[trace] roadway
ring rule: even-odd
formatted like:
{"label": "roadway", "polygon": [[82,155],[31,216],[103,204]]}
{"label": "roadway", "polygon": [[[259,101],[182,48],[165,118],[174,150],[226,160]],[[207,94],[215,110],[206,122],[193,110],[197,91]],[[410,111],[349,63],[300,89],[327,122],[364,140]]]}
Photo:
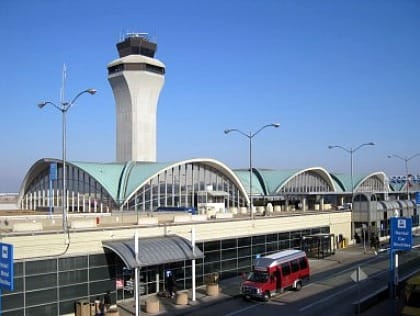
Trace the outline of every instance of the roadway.
{"label": "roadway", "polygon": [[[273,298],[270,302],[266,303],[255,301],[248,302],[238,297],[231,300],[222,301],[217,304],[201,307],[199,311],[200,316],[231,316],[238,315],[243,316],[254,315],[300,315],[304,316],[311,315],[338,315],[342,316],[359,314],[364,315],[369,315],[369,311],[362,313],[363,307],[359,311],[358,302],[387,287],[389,270],[389,255],[386,250],[375,256],[370,256],[363,260],[348,265],[343,269],[338,269],[317,273],[312,279],[300,292],[288,291]],[[399,256],[399,273],[400,279],[404,279],[420,269],[420,249],[415,249]],[[397,315],[397,306],[390,301],[389,304],[382,303],[383,315]],[[352,281],[351,276],[359,266],[367,278],[359,282]],[[183,315],[195,315],[198,311],[192,311],[188,313]]]}

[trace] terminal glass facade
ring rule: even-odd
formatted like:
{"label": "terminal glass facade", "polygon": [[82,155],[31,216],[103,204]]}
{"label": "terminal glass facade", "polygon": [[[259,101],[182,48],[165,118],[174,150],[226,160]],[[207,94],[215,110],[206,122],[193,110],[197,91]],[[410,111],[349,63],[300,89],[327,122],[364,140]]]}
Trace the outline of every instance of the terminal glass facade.
{"label": "terminal glass facade", "polygon": [[[84,171],[70,164],[66,164],[66,171],[67,205],[69,212],[106,212],[117,208],[116,203],[100,183]],[[40,210],[50,208],[59,208],[63,206],[63,171],[62,164],[57,164],[57,175],[56,179],[50,181],[50,172],[48,165],[38,173],[34,173],[32,180],[27,184],[24,197],[21,202],[22,209]]]}
{"label": "terminal glass facade", "polygon": [[[315,251],[308,251],[311,246],[304,242],[303,236],[321,234],[329,234],[329,227],[318,227],[310,229],[286,232],[281,232],[262,235],[247,236],[228,239],[201,242],[197,242],[196,245],[204,254],[204,259],[196,260],[196,285],[199,286],[205,284],[212,274],[217,273],[219,279],[224,279],[237,276],[243,273],[247,273],[252,269],[253,261],[257,256],[265,256],[286,249],[305,249],[309,255]],[[149,294],[165,291],[165,275],[167,271],[171,271],[175,276],[177,290],[192,288],[192,261],[183,261],[179,262],[146,267],[141,269],[140,273],[141,287],[142,294]],[[122,288],[118,290],[118,299],[133,297],[132,287],[130,286],[125,290]],[[117,278],[122,279],[133,279],[132,275],[126,276],[122,268],[117,274]],[[324,248],[331,249],[331,243]],[[327,239],[331,242],[333,239]]]}
{"label": "terminal glass facade", "polygon": [[323,178],[317,173],[309,171],[310,172],[304,172],[295,176],[294,178],[289,181],[280,189],[280,193],[302,193],[325,192],[334,192],[334,189],[330,183]]}
{"label": "terminal glass facade", "polygon": [[[3,291],[2,296],[2,311],[4,316],[37,315],[57,315],[73,313],[78,302],[86,301],[91,302],[110,291],[113,303],[117,300],[133,298],[133,287],[128,286],[133,274],[126,270],[120,258],[110,250],[103,254],[89,254],[82,256],[52,258],[52,259],[15,262],[14,266],[15,274],[14,281],[15,287],[13,292]],[[310,234],[329,233],[329,227],[318,227],[310,229],[286,232],[281,232],[259,235],[238,237],[229,239],[197,242],[196,244],[204,254],[204,259],[196,260],[196,280],[197,286],[205,284],[207,278],[216,272],[221,279],[232,277],[251,270],[254,258],[258,255],[262,256],[282,250],[291,248],[302,249],[303,243],[303,236]],[[150,294],[165,290],[165,272],[169,270],[175,274],[177,289],[192,288],[192,261],[184,261],[154,266],[145,267],[140,270],[141,294]]]}
{"label": "terminal glass facade", "polygon": [[150,179],[146,184],[142,186],[130,197],[128,201],[123,207],[131,210],[152,211],[160,206],[167,207],[197,207],[197,196],[198,192],[221,192],[225,193],[226,198],[224,202],[226,208],[246,205],[246,202],[239,189],[227,176],[217,169],[205,164],[195,163],[189,163],[176,166],[161,172],[156,176]]}
{"label": "terminal glass facade", "polygon": [[70,257],[56,258],[50,259],[18,262],[14,264],[14,292],[2,291],[2,316],[60,315],[74,312],[76,302],[84,300],[91,301],[105,294],[107,290],[115,291],[115,269],[114,265],[117,260],[116,256],[112,253]]}
{"label": "terminal glass facade", "polygon": [[[144,183],[140,183],[138,187],[132,183],[127,184],[129,190],[134,191],[128,197],[117,200],[110,195],[100,182],[83,170],[71,164],[66,165],[67,204],[69,212],[96,213],[109,212],[116,209],[125,210],[151,212],[155,210],[160,206],[171,207],[197,207],[197,192],[220,192],[226,197],[223,203],[226,208],[246,206],[246,198],[231,178],[222,171],[208,164],[196,162],[176,165],[171,168],[165,169]],[[44,164],[42,169],[33,173],[33,176],[26,186],[24,195],[21,202],[22,209],[41,210],[51,208],[59,208],[63,206],[62,189],[63,169],[60,163],[57,167],[57,178],[50,181],[49,164]],[[120,186],[120,190],[127,190],[126,184]],[[118,196],[126,196],[122,192]]]}

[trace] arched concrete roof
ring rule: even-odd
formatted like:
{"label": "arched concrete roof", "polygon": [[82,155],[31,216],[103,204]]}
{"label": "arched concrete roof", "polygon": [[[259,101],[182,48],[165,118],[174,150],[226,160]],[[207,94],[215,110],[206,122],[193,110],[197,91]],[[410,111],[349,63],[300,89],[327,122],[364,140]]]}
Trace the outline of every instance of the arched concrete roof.
{"label": "arched concrete roof", "polygon": [[316,174],[323,179],[336,191],[336,187],[334,182],[331,176],[324,168],[320,167],[312,167],[308,168],[299,170],[276,170],[260,169],[256,169],[259,178],[262,183],[262,187],[265,188],[266,193],[271,195],[278,193],[288,182],[294,178],[299,175],[307,172],[311,172]]}
{"label": "arched concrete roof", "polygon": [[364,176],[360,176],[360,175],[355,178],[354,177],[352,178],[356,179],[354,182],[354,191],[358,191],[357,190],[361,184],[370,178],[377,177],[381,179],[383,183],[385,183],[385,179],[387,178],[384,172],[374,172]]}
{"label": "arched concrete roof", "polygon": [[[234,172],[234,174],[239,178],[246,191],[249,193],[250,187],[250,176],[249,169],[236,169],[232,171]],[[253,171],[251,175],[252,177],[252,188],[253,194],[261,195],[265,195],[266,191],[263,187],[260,180],[256,174],[254,168]]]}
{"label": "arched concrete roof", "polygon": [[125,191],[124,201],[128,201],[135,193],[135,192],[149,181],[160,173],[170,169],[184,164],[199,163],[212,167],[220,172],[230,179],[242,192],[243,195],[249,203],[249,200],[246,189],[244,188],[243,184],[236,174],[232,170],[222,163],[214,159],[204,158],[194,158],[196,159],[183,160],[183,161],[162,164],[158,163],[131,162],[133,165],[127,173],[126,180],[127,178],[127,185]]}
{"label": "arched concrete roof", "polygon": [[[124,163],[69,162],[67,164],[79,169],[88,174],[99,183],[114,201],[117,205],[121,205],[128,201],[139,189],[160,173],[172,168],[186,164],[194,163],[198,163],[209,166],[220,172],[235,184],[239,189],[247,202],[249,203],[249,169],[244,169],[232,170],[224,164],[219,161],[208,158],[196,158],[175,162],[166,162],[162,163],[154,162],[141,162],[131,161]],[[335,193],[351,192],[351,175],[330,173],[321,167],[310,167],[312,168],[285,170],[263,169],[252,169],[252,193],[262,195],[275,195],[295,177],[303,173],[308,172],[314,173],[325,180],[334,190]],[[42,172],[48,171],[50,164],[53,163],[61,164],[61,160],[50,158],[43,158],[34,163],[27,173],[22,183],[19,196],[19,201],[21,200],[28,185]],[[379,177],[386,184],[387,175],[383,172],[373,172],[373,173],[362,175],[353,175],[354,192],[365,181],[371,177]]]}
{"label": "arched concrete roof", "polygon": [[[385,183],[386,175],[384,172],[372,172],[374,173],[364,174],[353,174],[353,191],[357,191],[358,187],[369,178],[377,176],[377,177],[381,178],[384,183]],[[351,175],[346,174],[330,173],[331,176],[338,185],[340,187],[341,187],[344,192],[348,192],[352,191],[351,184]]]}
{"label": "arched concrete roof", "polygon": [[[176,162],[157,163],[153,162],[139,162],[131,161],[124,163],[106,163],[84,162],[66,162],[67,165],[77,168],[88,174],[100,184],[112,198],[117,205],[122,205],[132,197],[137,190],[158,174],[168,169],[185,164],[194,163],[199,163],[210,166],[226,176],[241,190],[244,197],[249,202],[247,193],[241,181],[232,170],[222,163],[214,159],[202,158],[198,158]],[[37,161],[29,170],[24,179],[20,192],[20,198],[23,196],[26,186],[44,170],[48,170],[51,163],[61,164],[61,160],[55,159],[45,158]]]}
{"label": "arched concrete roof", "polygon": [[[72,162],[66,161],[66,165],[77,168],[88,174],[97,181],[112,198],[117,202],[119,190],[119,180],[126,166],[126,163],[105,163],[83,162]],[[42,172],[45,170],[49,170],[51,163],[56,163],[61,166],[62,160],[50,158],[43,158],[34,163],[27,173],[22,183],[19,196],[19,200],[21,199],[28,184]]]}

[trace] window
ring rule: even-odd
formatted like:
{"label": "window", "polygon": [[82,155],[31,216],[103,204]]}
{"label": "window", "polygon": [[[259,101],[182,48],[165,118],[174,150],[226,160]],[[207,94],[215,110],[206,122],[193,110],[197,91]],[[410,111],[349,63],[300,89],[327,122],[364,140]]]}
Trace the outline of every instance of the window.
{"label": "window", "polygon": [[299,262],[300,269],[305,269],[308,267],[307,260],[305,258],[301,258],[300,257]]}
{"label": "window", "polygon": [[296,260],[292,260],[291,263],[291,268],[292,272],[296,272],[299,271],[299,264],[297,258]]}
{"label": "window", "polygon": [[282,275],[285,276],[289,275],[291,273],[289,263],[283,263],[281,266],[282,271]]}

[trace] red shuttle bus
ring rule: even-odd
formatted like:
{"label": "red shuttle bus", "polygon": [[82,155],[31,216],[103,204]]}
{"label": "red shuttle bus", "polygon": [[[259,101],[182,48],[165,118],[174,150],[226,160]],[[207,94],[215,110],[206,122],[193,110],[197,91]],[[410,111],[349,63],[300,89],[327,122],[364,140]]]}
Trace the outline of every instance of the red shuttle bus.
{"label": "red shuttle bus", "polygon": [[286,289],[291,288],[299,291],[303,285],[303,282],[309,280],[310,274],[310,270],[307,257],[305,252],[300,250],[289,249],[263,257],[256,259],[253,271],[249,275],[246,281],[241,284],[241,294],[246,299],[262,299],[266,301],[270,300],[271,296],[282,292]]}

